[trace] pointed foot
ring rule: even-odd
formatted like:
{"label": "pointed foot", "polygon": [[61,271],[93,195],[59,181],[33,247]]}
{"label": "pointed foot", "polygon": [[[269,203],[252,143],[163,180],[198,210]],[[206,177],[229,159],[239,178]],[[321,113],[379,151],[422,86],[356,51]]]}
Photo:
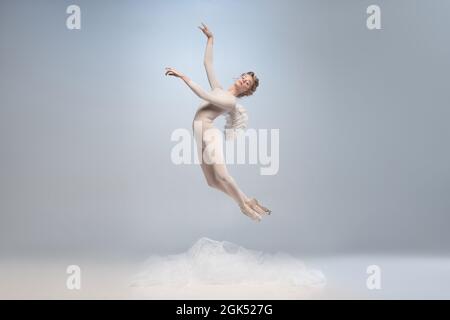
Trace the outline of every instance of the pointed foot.
{"label": "pointed foot", "polygon": [[256,211],[261,214],[265,214],[269,215],[273,212],[271,210],[263,206],[254,198],[250,198],[247,202],[247,203],[250,207]]}
{"label": "pointed foot", "polygon": [[250,206],[245,203],[246,204],[240,205],[241,212],[253,220],[257,222],[259,222],[261,221],[261,217],[259,213],[251,208]]}

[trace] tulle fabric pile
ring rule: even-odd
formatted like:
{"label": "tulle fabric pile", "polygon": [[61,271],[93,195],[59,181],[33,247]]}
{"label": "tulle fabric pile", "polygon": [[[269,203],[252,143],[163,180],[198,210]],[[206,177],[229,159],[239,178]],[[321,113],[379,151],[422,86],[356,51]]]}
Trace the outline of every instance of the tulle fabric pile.
{"label": "tulle fabric pile", "polygon": [[273,284],[309,287],[324,287],[326,283],[325,277],[321,271],[307,268],[302,261],[288,254],[283,253],[269,254],[259,251],[251,250],[227,241],[217,241],[204,237],[196,242],[191,248],[184,253],[164,256],[152,256],[144,264],[142,271],[136,275],[132,282],[132,286],[174,285],[178,286],[198,284],[215,285],[228,285],[243,284],[256,285]]}

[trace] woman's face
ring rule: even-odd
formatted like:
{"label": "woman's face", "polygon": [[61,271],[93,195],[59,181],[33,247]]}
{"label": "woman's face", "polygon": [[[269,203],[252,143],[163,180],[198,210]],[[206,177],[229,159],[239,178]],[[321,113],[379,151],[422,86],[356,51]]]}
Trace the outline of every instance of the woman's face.
{"label": "woman's face", "polygon": [[235,86],[238,90],[240,94],[245,92],[249,90],[252,86],[254,81],[252,76],[248,74],[245,74],[240,77],[240,78],[236,80],[235,85]]}

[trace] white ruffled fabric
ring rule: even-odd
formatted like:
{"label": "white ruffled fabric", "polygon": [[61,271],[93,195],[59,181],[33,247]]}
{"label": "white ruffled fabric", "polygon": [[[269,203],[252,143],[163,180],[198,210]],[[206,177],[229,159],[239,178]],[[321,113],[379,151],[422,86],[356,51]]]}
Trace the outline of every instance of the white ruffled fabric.
{"label": "white ruffled fabric", "polygon": [[227,113],[225,117],[226,119],[225,127],[224,127],[226,139],[233,139],[237,137],[237,135],[242,134],[248,126],[248,114],[245,108],[238,103],[233,111]]}
{"label": "white ruffled fabric", "polygon": [[217,241],[204,237],[196,242],[190,249],[183,253],[165,256],[152,256],[145,263],[143,271],[136,276],[133,282],[132,286],[175,285],[210,284],[208,285],[251,284],[261,285],[268,284],[274,284],[321,288],[325,286],[326,280],[322,272],[318,270],[309,269],[299,260],[285,253],[267,254],[259,251],[249,250],[227,241]]}

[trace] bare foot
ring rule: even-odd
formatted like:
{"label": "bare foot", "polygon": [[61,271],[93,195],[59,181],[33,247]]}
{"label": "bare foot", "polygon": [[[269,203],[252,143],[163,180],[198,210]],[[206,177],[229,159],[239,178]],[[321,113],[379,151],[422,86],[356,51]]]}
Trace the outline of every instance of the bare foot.
{"label": "bare foot", "polygon": [[240,208],[242,212],[253,220],[259,222],[260,222],[261,218],[261,216],[246,203],[242,204],[244,205],[240,205]]}
{"label": "bare foot", "polygon": [[266,214],[270,215],[271,214],[271,210],[259,204],[259,202],[254,198],[250,198],[246,203],[253,209],[259,213],[262,214]]}

